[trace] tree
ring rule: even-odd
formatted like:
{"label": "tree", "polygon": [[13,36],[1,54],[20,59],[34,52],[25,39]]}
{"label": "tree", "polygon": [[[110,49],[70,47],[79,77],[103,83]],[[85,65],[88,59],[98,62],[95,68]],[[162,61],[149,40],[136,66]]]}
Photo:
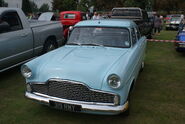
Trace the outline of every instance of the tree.
{"label": "tree", "polygon": [[0,0],[0,7],[8,7],[8,2],[7,4],[4,0]]}
{"label": "tree", "polygon": [[34,1],[30,1],[31,9],[33,13],[34,11],[34,13],[39,11],[37,4],[36,5]]}
{"label": "tree", "polygon": [[23,0],[22,3],[22,8],[23,12],[27,15],[30,13],[32,13],[31,4],[30,6],[30,1],[28,0]]}
{"label": "tree", "polygon": [[185,0],[53,0],[53,9],[56,10],[64,11],[67,10],[76,10],[78,9],[83,11],[87,11],[88,7],[93,6],[94,6],[95,10],[98,11],[110,11],[115,7],[139,7],[146,10],[150,11],[154,10],[155,11],[164,11],[169,13],[171,11],[184,11],[185,4]]}
{"label": "tree", "polygon": [[139,7],[143,9],[146,9],[148,5],[148,0],[125,0],[124,5],[130,7]]}
{"label": "tree", "polygon": [[49,5],[44,3],[40,8],[39,11],[42,12],[48,12],[49,10]]}
{"label": "tree", "polygon": [[154,0],[154,6],[153,6],[155,11],[160,11],[158,10],[167,11],[165,12],[170,13],[170,11],[177,11],[184,10],[185,1],[183,0]]}
{"label": "tree", "polygon": [[77,9],[81,11],[87,12],[89,8],[91,5],[90,1],[88,0],[80,0],[80,3],[79,1]]}
{"label": "tree", "polygon": [[52,5],[53,5],[53,9],[54,11],[59,10],[60,11],[73,10],[77,10],[78,0],[53,0]]}

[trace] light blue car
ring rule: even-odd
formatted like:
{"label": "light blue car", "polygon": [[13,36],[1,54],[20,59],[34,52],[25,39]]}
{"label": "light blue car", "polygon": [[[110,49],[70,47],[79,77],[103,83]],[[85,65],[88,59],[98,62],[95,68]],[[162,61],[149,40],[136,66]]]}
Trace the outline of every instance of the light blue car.
{"label": "light blue car", "polygon": [[21,70],[22,74],[26,79],[26,91],[25,96],[28,98],[50,106],[54,108],[61,109],[65,111],[79,112],[97,114],[118,114],[122,112],[129,113],[129,95],[136,81],[139,72],[144,66],[144,60],[146,44],[146,37],[141,37],[137,26],[133,21],[127,20],[90,20],[86,21],[80,22],[74,26],[67,44],[63,47],[50,52],[27,63],[22,66]]}

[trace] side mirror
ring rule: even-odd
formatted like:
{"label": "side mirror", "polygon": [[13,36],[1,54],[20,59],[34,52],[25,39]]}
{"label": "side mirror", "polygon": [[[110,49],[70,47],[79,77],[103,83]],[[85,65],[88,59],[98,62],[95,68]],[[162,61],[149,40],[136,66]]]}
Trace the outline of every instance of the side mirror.
{"label": "side mirror", "polygon": [[0,25],[0,33],[8,32],[10,29],[10,25],[6,22],[1,22]]}

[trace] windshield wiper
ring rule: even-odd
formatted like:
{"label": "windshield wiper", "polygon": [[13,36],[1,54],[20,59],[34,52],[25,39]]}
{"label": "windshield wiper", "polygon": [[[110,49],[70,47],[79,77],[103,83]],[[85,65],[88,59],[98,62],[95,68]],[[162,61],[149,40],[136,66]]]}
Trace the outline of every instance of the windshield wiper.
{"label": "windshield wiper", "polygon": [[88,43],[86,44],[80,44],[82,45],[95,46],[104,46],[99,44],[93,43]]}
{"label": "windshield wiper", "polygon": [[81,44],[79,43],[72,42],[70,43],[65,44],[68,45],[80,45],[81,47]]}

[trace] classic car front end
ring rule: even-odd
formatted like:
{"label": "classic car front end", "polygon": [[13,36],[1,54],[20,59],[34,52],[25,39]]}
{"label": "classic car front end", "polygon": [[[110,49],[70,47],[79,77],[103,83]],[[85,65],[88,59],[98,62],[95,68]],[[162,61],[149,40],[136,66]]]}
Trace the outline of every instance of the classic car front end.
{"label": "classic car front end", "polygon": [[[78,23],[74,28],[68,41],[64,47],[54,50],[23,65],[21,70],[22,74],[26,79],[26,91],[25,96],[30,99],[34,100],[57,109],[61,109],[66,111],[79,112],[98,114],[118,114],[128,110],[128,99],[131,88],[132,87],[143,64],[145,47],[146,47],[146,38],[141,36],[138,40],[131,37],[134,36],[136,37],[138,32],[132,32],[137,27],[132,21],[124,20],[95,20],[93,21],[86,21]],[[137,40],[139,43],[133,43],[133,40]],[[133,36],[132,33],[136,33]]]}

